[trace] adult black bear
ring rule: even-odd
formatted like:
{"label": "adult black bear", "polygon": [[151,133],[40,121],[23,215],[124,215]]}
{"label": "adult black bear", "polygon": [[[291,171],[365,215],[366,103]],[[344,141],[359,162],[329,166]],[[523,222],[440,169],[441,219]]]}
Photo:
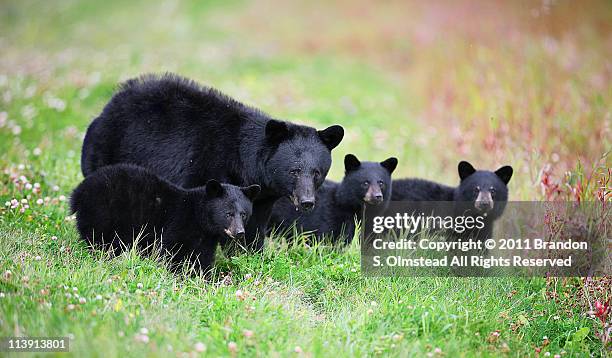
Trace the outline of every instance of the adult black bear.
{"label": "adult black bear", "polygon": [[244,225],[251,214],[253,201],[260,191],[260,187],[256,185],[242,188],[209,180],[205,186],[191,189],[182,189],[161,178],[144,168],[132,165],[119,164],[102,168],[87,177],[74,191],[71,198],[71,208],[76,214],[77,227],[81,237],[94,247],[110,250],[117,254],[124,248],[132,246],[135,237],[140,236],[138,243],[140,248],[147,250],[151,248],[156,238],[161,239],[161,248],[172,254],[174,264],[179,265],[188,259],[198,269],[207,272],[212,266],[217,245],[228,237],[241,237],[245,234]]}
{"label": "adult black bear", "polygon": [[353,239],[355,228],[355,220],[361,218],[364,206],[368,205],[368,210],[384,212],[391,197],[392,187],[391,175],[395,169],[398,162],[396,158],[389,158],[382,162],[360,162],[353,154],[349,154],[344,157],[345,175],[341,183],[337,183],[327,180],[316,193],[318,205],[315,209],[306,213],[294,210],[288,199],[281,199],[274,205],[271,221],[277,228],[286,229],[295,226],[298,231],[313,231],[318,240],[325,236],[330,236],[336,241],[343,236],[347,244]]}
{"label": "adult black bear", "polygon": [[323,183],[331,164],[331,150],[339,144],[344,134],[343,127],[336,125],[320,130],[273,119],[259,110],[244,105],[211,88],[201,86],[190,80],[171,74],[158,76],[150,75],[126,81],[88,128],[84,142],[81,161],[83,174],[87,176],[100,167],[118,163],[131,163],[146,167],[174,184],[188,188],[202,186],[210,179],[242,186],[261,184],[262,192],[253,205],[253,215],[247,226],[247,238],[243,244],[255,249],[262,249],[265,230],[274,202],[281,197],[289,197],[295,206],[307,210],[315,206],[315,191]]}
{"label": "adult black bear", "polygon": [[491,236],[494,221],[502,215],[508,198],[508,190],[507,186],[513,174],[513,169],[509,166],[503,166],[494,172],[475,169],[471,164],[465,161],[461,161],[458,166],[458,171],[461,183],[456,188],[430,181],[419,179],[398,179],[393,181],[392,201],[408,201],[412,202],[431,201],[444,201],[456,203],[452,211],[464,213],[468,211],[472,215],[480,215],[484,217],[484,228],[480,230],[470,231],[458,236],[464,237],[468,235],[473,239],[483,240]]}

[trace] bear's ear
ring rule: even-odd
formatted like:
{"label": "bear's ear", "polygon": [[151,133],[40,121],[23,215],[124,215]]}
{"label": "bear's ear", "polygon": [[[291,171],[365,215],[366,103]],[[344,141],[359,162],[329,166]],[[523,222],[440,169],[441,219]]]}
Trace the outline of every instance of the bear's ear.
{"label": "bear's ear", "polygon": [[205,186],[206,193],[207,197],[211,198],[215,198],[219,197],[223,195],[224,190],[221,184],[217,180],[211,179],[212,180],[208,180]]}
{"label": "bear's ear", "polygon": [[355,155],[351,154],[347,154],[344,159],[344,163],[345,169],[346,172],[350,172],[358,169],[361,165],[361,163]]}
{"label": "bear's ear", "polygon": [[391,157],[380,163],[380,165],[386,169],[389,173],[390,174],[392,174],[395,169],[396,169],[398,162],[397,158],[393,157]]}
{"label": "bear's ear", "polygon": [[265,130],[265,136],[267,141],[272,143],[277,144],[285,140],[289,137],[289,129],[287,123],[280,121],[274,120],[270,120],[266,123]]}
{"label": "bear's ear", "polygon": [[261,186],[255,184],[247,187],[242,187],[241,190],[244,194],[250,201],[254,201],[254,200],[259,194],[261,190]]}
{"label": "bear's ear", "polygon": [[330,151],[336,147],[340,143],[343,138],[344,134],[344,128],[338,125],[333,125],[323,130],[317,131],[318,136]]}
{"label": "bear's ear", "polygon": [[513,168],[510,166],[504,166],[495,171],[495,174],[506,184],[508,184],[513,174]]}
{"label": "bear's ear", "polygon": [[471,164],[466,161],[461,161],[458,166],[458,172],[461,180],[463,180],[471,175],[476,172],[476,170]]}

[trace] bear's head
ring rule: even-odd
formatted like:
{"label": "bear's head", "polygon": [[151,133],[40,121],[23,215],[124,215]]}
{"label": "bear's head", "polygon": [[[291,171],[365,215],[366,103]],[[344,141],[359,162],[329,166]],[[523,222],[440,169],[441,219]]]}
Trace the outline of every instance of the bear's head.
{"label": "bear's head", "polygon": [[496,217],[502,213],[508,198],[508,190],[507,185],[513,174],[513,170],[511,166],[504,166],[495,171],[476,170],[471,164],[466,161],[461,161],[458,166],[458,171],[461,181],[455,196],[456,201],[468,202],[472,203],[477,212],[492,214]]}
{"label": "bear's head", "polygon": [[266,145],[272,148],[271,153],[265,165],[267,183],[272,190],[283,196],[287,196],[297,208],[307,211],[311,210],[315,204],[315,192],[324,181],[331,165],[331,150],[341,142],[344,132],[342,126],[334,125],[322,130],[316,130],[312,128],[275,120],[269,120],[265,127],[265,137]]}
{"label": "bear's head", "polygon": [[215,180],[209,180],[206,184],[204,190],[204,200],[200,200],[200,215],[201,225],[207,232],[224,237],[228,237],[234,239],[242,239],[245,235],[245,227],[252,213],[252,202],[256,198],[260,191],[260,185],[253,185],[246,187],[242,187],[226,184],[222,184]]}
{"label": "bear's head", "polygon": [[341,184],[340,195],[343,196],[343,201],[360,205],[364,203],[375,206],[380,205],[390,200],[391,196],[391,175],[395,169],[398,163],[397,159],[393,157],[387,159],[381,162],[360,162],[356,156],[352,154],[347,154],[344,159],[345,171],[345,176]]}

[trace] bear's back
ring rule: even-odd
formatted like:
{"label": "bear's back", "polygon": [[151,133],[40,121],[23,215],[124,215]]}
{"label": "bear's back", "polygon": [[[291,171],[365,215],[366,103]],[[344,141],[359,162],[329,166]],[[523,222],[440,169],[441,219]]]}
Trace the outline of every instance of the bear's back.
{"label": "bear's back", "polygon": [[218,179],[242,184],[240,172],[228,173],[226,162],[240,163],[242,159],[240,152],[243,137],[248,142],[258,143],[256,136],[269,118],[264,114],[233,99],[212,88],[202,86],[191,80],[172,74],[159,75],[147,75],[126,81],[120,87],[98,117],[90,124],[84,140],[81,164],[85,177],[103,166],[119,163],[130,163],[149,168],[158,175],[186,188],[201,186],[209,179]]}
{"label": "bear's back", "polygon": [[194,81],[171,73],[159,75],[150,74],[131,79],[121,84],[104,111],[114,115],[106,116],[113,120],[134,121],[144,121],[149,123],[153,120],[165,120],[177,125],[177,120],[186,121],[191,125],[205,121],[228,121],[233,119],[238,121],[245,118],[257,117],[262,114],[257,110],[242,103],[213,88],[201,85]]}
{"label": "bear's back", "polygon": [[95,241],[103,238],[107,242],[117,234],[124,241],[130,241],[144,227],[162,227],[167,219],[170,211],[175,210],[177,200],[181,199],[181,190],[177,188],[143,168],[134,165],[120,164],[102,168],[88,176],[74,191],[71,200],[72,210],[77,214],[77,225],[82,237]]}
{"label": "bear's back", "polygon": [[397,179],[392,181],[392,190],[391,197],[392,201],[453,201],[455,188],[427,180],[412,178],[407,179]]}

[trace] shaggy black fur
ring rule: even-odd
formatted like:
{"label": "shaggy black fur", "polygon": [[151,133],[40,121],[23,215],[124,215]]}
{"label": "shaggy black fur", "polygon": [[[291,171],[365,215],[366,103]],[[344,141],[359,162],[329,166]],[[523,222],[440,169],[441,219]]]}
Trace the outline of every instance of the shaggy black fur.
{"label": "shaggy black fur", "polygon": [[460,213],[470,212],[474,215],[481,215],[486,213],[484,229],[466,233],[461,237],[469,236],[474,239],[483,240],[491,236],[494,221],[502,215],[508,199],[508,190],[507,185],[513,174],[513,169],[509,166],[504,166],[495,171],[476,170],[469,162],[461,161],[458,166],[460,181],[459,186],[453,187],[421,179],[398,179],[393,181],[392,201],[444,201],[455,202],[455,212]]}
{"label": "shaggy black fur", "polygon": [[320,130],[273,119],[260,111],[242,104],[211,88],[201,86],[190,80],[171,74],[157,76],[150,75],[125,82],[88,129],[84,142],[81,161],[83,174],[87,176],[100,167],[118,163],[131,163],[146,167],[158,175],[177,185],[188,188],[202,186],[210,179],[242,186],[261,184],[262,192],[253,205],[253,215],[247,226],[247,239],[243,244],[261,250],[266,226],[274,203],[280,197],[290,197],[295,205],[307,211],[315,205],[315,191],[323,183],[331,164],[331,150],[339,144],[343,137],[343,128],[337,125]]}
{"label": "shaggy black fur", "polygon": [[74,191],[71,198],[71,208],[76,214],[77,227],[81,237],[94,247],[120,253],[122,249],[131,247],[136,237],[141,233],[138,246],[146,251],[151,248],[155,239],[161,240],[161,247],[173,256],[173,263],[180,265],[186,260],[190,260],[196,268],[206,272],[213,266],[215,251],[218,243],[224,241],[227,236],[235,237],[244,235],[244,224],[251,214],[253,200],[261,189],[256,185],[241,188],[211,180],[205,186],[192,189],[181,189],[144,168],[132,165],[120,164],[102,168],[88,176]]}
{"label": "shaggy black fur", "polygon": [[344,236],[344,242],[348,243],[353,239],[355,228],[355,220],[360,219],[363,213],[364,205],[369,206],[368,210],[384,212],[391,197],[392,187],[391,175],[397,166],[397,158],[389,158],[382,162],[360,162],[353,154],[347,154],[344,159],[345,169],[345,176],[340,184],[327,180],[317,192],[317,207],[310,212],[306,213],[294,210],[288,199],[281,199],[275,204],[270,222],[277,227],[285,230],[295,225],[299,231],[312,231],[320,241],[325,235],[330,237],[335,241],[339,241]]}

